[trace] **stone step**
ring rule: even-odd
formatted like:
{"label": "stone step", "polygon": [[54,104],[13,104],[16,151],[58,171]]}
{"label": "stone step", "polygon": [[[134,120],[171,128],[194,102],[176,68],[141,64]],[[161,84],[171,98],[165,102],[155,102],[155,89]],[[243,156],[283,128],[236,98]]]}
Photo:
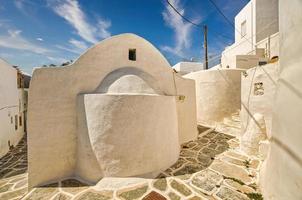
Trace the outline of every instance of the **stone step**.
{"label": "stone step", "polygon": [[233,121],[238,122],[242,121],[241,120],[239,115],[232,115],[231,117]]}
{"label": "stone step", "polygon": [[238,110],[232,114],[230,115],[237,116],[235,115],[239,116],[240,114],[240,110]]}
{"label": "stone step", "polygon": [[228,118],[224,118],[223,123],[224,124],[228,126],[236,128],[241,129],[241,125],[240,121],[238,122],[231,120],[233,119]]}
{"label": "stone step", "polygon": [[229,126],[224,124],[218,124],[215,129],[216,131],[231,135],[236,136],[234,137],[239,137],[241,134],[241,129],[234,127]]}

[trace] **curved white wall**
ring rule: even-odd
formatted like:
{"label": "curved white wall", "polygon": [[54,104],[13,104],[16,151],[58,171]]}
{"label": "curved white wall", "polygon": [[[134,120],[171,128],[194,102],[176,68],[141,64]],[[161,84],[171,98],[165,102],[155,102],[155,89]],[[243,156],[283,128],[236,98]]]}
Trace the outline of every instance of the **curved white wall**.
{"label": "curved white wall", "polygon": [[[176,76],[169,64],[156,48],[153,47],[149,42],[138,36],[131,34],[122,34],[105,40],[91,48],[76,61],[69,66],[52,68],[40,68],[34,70],[33,76],[29,93],[28,133],[29,187],[34,186],[65,177],[74,176],[77,165],[77,132],[79,127],[77,125],[77,96],[81,94],[101,93],[130,94],[155,93],[159,95],[167,96],[171,96],[176,99],[176,106],[178,121],[177,125],[179,141],[183,142],[197,138],[196,118],[194,118],[196,112],[195,107],[195,98],[194,89],[186,88],[183,84],[190,87],[195,85],[192,80],[187,80]],[[136,49],[137,56],[135,61],[128,59],[129,49]],[[185,95],[187,98],[183,101],[178,101],[178,95]],[[187,116],[194,116],[185,120],[178,120]],[[170,134],[174,138],[174,127]],[[99,169],[90,169],[97,171]]]}
{"label": "curved white wall", "polygon": [[279,79],[277,85],[276,93],[273,110],[272,136],[270,140],[271,144],[271,148],[267,159],[261,172],[260,180],[262,192],[266,200],[285,200],[283,199],[298,200],[302,199],[302,133],[301,135],[302,125],[301,121],[302,113],[302,67],[302,56],[301,58],[302,46],[301,34],[302,28],[302,0],[297,0],[287,1],[279,0],[279,6],[280,54],[280,62]]}
{"label": "curved white wall", "polygon": [[126,75],[114,81],[108,88],[108,93],[141,93],[145,92],[147,93],[156,94],[156,93],[153,88],[149,87],[145,81],[139,77],[131,74],[132,75]]}
{"label": "curved white wall", "polygon": [[183,77],[189,78],[195,80],[196,93],[197,113],[197,122],[204,125],[209,126],[215,126],[219,122],[223,121],[223,119],[240,110],[240,100],[241,74],[241,70],[233,69],[224,69],[220,70],[211,70],[201,71],[188,74]]}
{"label": "curved white wall", "polygon": [[[179,74],[174,74],[175,76],[176,90],[177,102],[178,124],[179,140],[180,144],[190,141],[196,138],[198,134],[197,127],[196,95],[195,88],[195,83],[194,81],[189,79],[185,79],[179,76],[177,75]],[[178,98],[180,98],[185,98],[182,100]]]}
{"label": "curved white wall", "polygon": [[80,128],[78,132],[78,141],[77,168],[76,173],[82,178],[89,181],[94,182],[105,176],[113,176],[117,177],[134,176],[155,173],[167,168],[177,161],[179,153],[179,146],[177,124],[176,102],[173,96],[126,94],[122,95],[108,94],[87,94],[79,96],[78,111],[78,115],[82,115],[78,120]]}

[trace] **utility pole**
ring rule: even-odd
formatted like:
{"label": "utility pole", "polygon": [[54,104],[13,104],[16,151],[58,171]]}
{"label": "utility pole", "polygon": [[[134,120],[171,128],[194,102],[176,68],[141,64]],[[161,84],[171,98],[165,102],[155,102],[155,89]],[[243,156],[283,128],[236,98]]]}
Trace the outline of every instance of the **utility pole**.
{"label": "utility pole", "polygon": [[204,25],[203,30],[204,28],[204,64],[206,71],[208,68],[208,52],[207,37],[207,25]]}

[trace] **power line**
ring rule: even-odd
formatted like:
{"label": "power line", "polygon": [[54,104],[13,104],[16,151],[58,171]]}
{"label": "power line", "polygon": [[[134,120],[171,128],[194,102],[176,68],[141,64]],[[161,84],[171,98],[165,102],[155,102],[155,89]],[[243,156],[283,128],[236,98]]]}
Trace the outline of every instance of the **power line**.
{"label": "power line", "polygon": [[231,40],[232,40],[234,39],[230,37],[217,32],[213,30],[209,30],[212,32],[217,35],[225,38]]}
{"label": "power line", "polygon": [[[249,39],[253,37],[258,35],[258,34],[263,32],[266,31],[266,28],[275,23],[276,23],[277,20],[275,20],[271,23],[266,25],[267,26],[261,27],[264,29],[260,31],[258,31],[254,34],[253,34],[249,37],[248,37]],[[237,44],[235,43],[227,49],[230,50],[236,48],[238,46],[243,45],[241,44],[245,41],[242,41]],[[249,54],[255,51],[256,50],[253,50],[247,53],[245,54]],[[259,42],[261,42],[260,40]],[[235,44],[237,45],[234,45]]]}
{"label": "power line", "polygon": [[233,28],[234,26],[234,24],[228,19],[226,15],[224,15],[224,14],[213,0],[209,0],[216,9],[226,20]]}
{"label": "power line", "polygon": [[[197,24],[193,22],[189,19],[187,18],[178,11],[169,1],[170,0],[166,0],[167,4],[182,18],[189,23],[199,28],[203,28],[203,25]],[[215,30],[210,29],[211,32],[215,33],[215,34],[225,38],[233,40],[233,39],[227,36],[220,33],[213,31]]]}
{"label": "power line", "polygon": [[[182,19],[196,27],[201,28],[205,27],[203,26],[205,25],[198,24],[193,22],[178,11],[169,1],[170,0],[166,0],[166,3],[179,15]],[[232,40],[234,39],[232,38],[217,32],[211,29],[209,30],[218,36],[219,36]],[[232,27],[234,27],[232,23],[231,22]],[[214,59],[209,59],[209,61],[212,60]],[[226,19],[229,21],[227,18]]]}
{"label": "power line", "polygon": [[[213,0],[209,0],[216,9],[225,19],[235,30],[236,31],[240,34],[242,33],[237,29],[236,28],[235,26],[227,17],[221,10],[218,6]],[[244,36],[242,37],[245,38],[249,43],[253,45],[253,43],[248,39]]]}
{"label": "power line", "polygon": [[186,21],[197,27],[202,28],[204,28],[198,24],[195,23],[190,20],[181,14],[169,1],[170,0],[166,0],[167,4],[181,17]]}

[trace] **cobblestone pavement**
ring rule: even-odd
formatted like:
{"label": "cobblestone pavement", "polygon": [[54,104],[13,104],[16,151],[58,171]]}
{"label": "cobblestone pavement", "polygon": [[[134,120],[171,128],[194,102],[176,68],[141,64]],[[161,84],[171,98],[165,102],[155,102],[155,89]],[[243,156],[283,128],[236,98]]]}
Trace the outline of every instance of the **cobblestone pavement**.
{"label": "cobblestone pavement", "polygon": [[46,186],[35,188],[30,191],[27,190],[27,159],[26,140],[25,138],[13,149],[6,155],[0,159],[0,200],[14,199],[35,200],[49,199],[54,200],[67,200],[71,199],[82,200],[92,200],[96,199],[103,200],[115,199],[122,200],[140,199],[147,200],[179,200],[183,199],[196,200],[205,199],[216,200],[234,200],[263,199],[257,187],[259,165],[262,163],[256,158],[252,158],[243,154],[238,150],[239,142],[234,136],[224,134],[205,127],[199,127],[200,134],[196,140],[183,144],[182,147],[179,160],[172,166],[168,169],[160,173],[157,179],[133,178],[103,178],[96,186],[90,186],[76,179],[66,179]]}

